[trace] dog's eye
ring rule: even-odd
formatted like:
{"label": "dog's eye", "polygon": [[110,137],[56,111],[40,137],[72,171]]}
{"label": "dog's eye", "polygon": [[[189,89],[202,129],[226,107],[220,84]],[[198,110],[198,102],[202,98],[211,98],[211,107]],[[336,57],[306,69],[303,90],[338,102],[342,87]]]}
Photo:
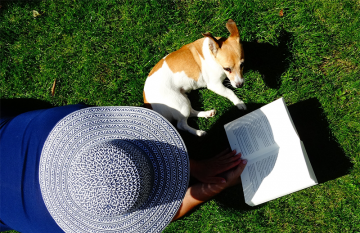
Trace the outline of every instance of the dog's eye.
{"label": "dog's eye", "polygon": [[227,67],[224,67],[223,69],[228,72],[231,72],[231,69]]}

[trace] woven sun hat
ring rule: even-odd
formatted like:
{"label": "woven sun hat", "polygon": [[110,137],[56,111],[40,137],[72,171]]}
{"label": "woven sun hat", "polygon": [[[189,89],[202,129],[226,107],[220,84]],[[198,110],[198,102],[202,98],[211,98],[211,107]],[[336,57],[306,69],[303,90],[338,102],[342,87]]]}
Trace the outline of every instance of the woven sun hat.
{"label": "woven sun hat", "polygon": [[39,178],[42,197],[49,212],[58,225],[66,232],[160,232],[168,225],[180,207],[188,186],[189,178],[189,161],[187,151],[183,141],[177,131],[169,122],[156,112],[144,108],[134,107],[91,107],[76,111],[68,115],[58,122],[51,132],[46,140],[42,151],[39,168]]}

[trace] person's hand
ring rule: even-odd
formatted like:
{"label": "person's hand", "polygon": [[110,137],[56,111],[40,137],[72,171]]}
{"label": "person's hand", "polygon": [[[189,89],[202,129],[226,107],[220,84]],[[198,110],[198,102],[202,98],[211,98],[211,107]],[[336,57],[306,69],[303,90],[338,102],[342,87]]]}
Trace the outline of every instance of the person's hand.
{"label": "person's hand", "polygon": [[240,176],[245,168],[247,163],[247,160],[241,160],[241,162],[238,166],[231,169],[221,174],[220,175],[220,176],[225,178],[226,179],[226,183],[224,183],[223,188],[224,189],[235,185],[241,183],[241,179]]}
{"label": "person's hand", "polygon": [[197,161],[190,159],[190,174],[201,182],[206,183],[226,183],[226,177],[216,176],[219,174],[229,170],[237,166],[241,163],[241,154],[236,154],[236,151],[230,151],[230,149],[227,149],[222,152],[214,157],[205,160]]}
{"label": "person's hand", "polygon": [[197,183],[194,185],[189,187],[186,193],[181,206],[176,214],[173,219],[173,221],[183,216],[196,206],[212,198],[219,193],[225,189],[234,185],[240,183],[240,176],[244,169],[246,165],[247,161],[245,160],[240,160],[240,164],[233,168],[228,170],[221,174],[222,177],[225,181],[225,183]]}
{"label": "person's hand", "polygon": [[241,179],[240,176],[245,168],[247,163],[247,160],[241,160],[241,163],[237,166],[219,175],[219,176],[223,177],[226,181],[227,182],[217,183],[199,183],[195,185],[200,186],[200,188],[195,186],[194,187],[192,191],[193,196],[199,199],[200,199],[204,200],[209,199],[214,196],[221,192],[225,189],[227,188],[235,185],[241,183]]}

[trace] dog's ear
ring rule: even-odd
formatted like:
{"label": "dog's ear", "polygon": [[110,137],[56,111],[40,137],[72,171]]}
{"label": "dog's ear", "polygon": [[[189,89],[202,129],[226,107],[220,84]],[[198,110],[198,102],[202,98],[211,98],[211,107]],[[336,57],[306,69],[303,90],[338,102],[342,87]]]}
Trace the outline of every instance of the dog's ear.
{"label": "dog's ear", "polygon": [[208,37],[209,39],[209,46],[210,50],[213,54],[216,57],[218,50],[220,47],[218,42],[216,38],[214,37],[213,36],[210,32],[209,32],[201,34],[205,37]]}
{"label": "dog's ear", "polygon": [[230,33],[230,37],[236,39],[240,42],[240,37],[238,29],[235,22],[231,19],[230,18],[226,24],[226,27]]}

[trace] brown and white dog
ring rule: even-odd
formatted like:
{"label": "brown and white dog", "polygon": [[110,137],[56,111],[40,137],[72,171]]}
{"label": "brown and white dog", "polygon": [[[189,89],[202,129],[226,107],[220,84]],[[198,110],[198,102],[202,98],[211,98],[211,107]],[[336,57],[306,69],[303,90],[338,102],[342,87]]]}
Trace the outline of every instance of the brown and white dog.
{"label": "brown and white dog", "polygon": [[227,98],[231,101],[240,109],[246,110],[245,103],[237,97],[232,90],[226,88],[223,84],[224,79],[228,77],[232,86],[235,88],[242,87],[244,83],[243,73],[244,59],[244,54],[240,38],[238,29],[234,21],[231,19],[225,24],[231,35],[227,38],[215,38],[209,33],[203,34],[204,38],[195,41],[166,56],[156,64],[149,74],[145,83],[143,95],[145,106],[154,110],[162,115],[170,121],[176,120],[178,128],[199,136],[203,136],[207,133],[201,130],[197,130],[189,126],[187,122],[187,117],[211,117],[215,115],[216,110],[202,111],[197,111],[192,108],[186,93],[196,89],[206,87],[218,94]]}

